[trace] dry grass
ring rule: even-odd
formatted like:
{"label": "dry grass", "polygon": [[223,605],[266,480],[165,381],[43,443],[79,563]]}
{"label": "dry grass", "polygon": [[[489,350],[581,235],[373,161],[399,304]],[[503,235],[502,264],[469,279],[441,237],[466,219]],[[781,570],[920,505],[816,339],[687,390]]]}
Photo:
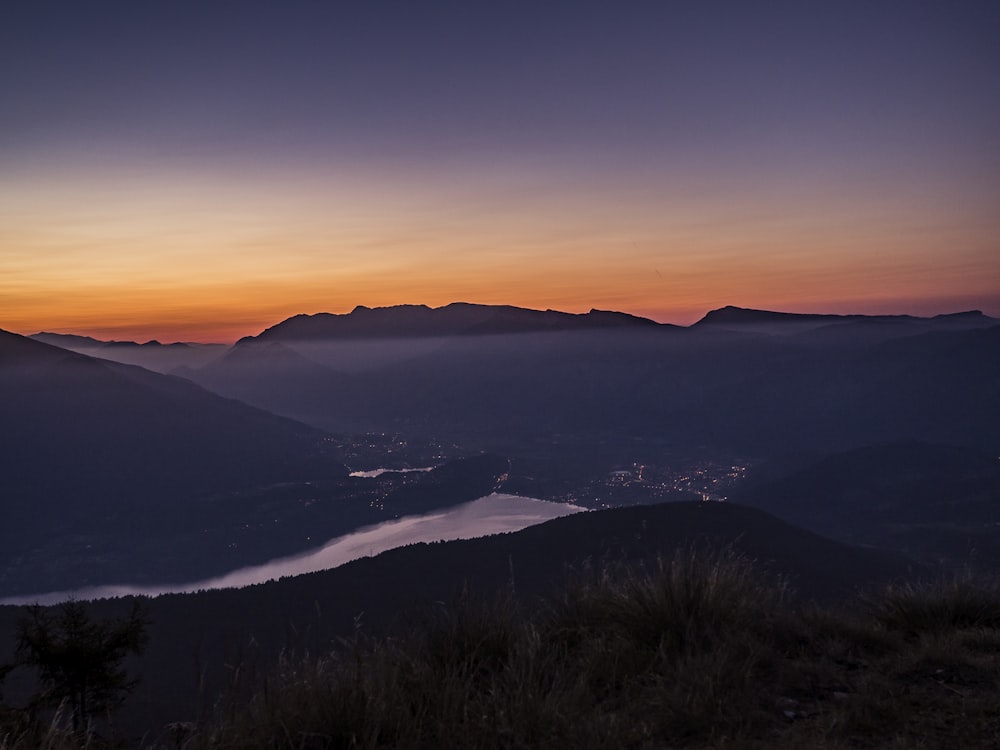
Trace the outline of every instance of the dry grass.
{"label": "dry grass", "polygon": [[968,573],[962,573],[928,582],[910,582],[893,586],[868,601],[874,617],[887,628],[902,631],[911,635],[930,632],[944,632],[974,628],[1000,628],[1000,586],[996,579],[979,579]]}
{"label": "dry grass", "polygon": [[14,713],[6,715],[0,714],[0,750],[96,750],[110,746],[95,737],[80,738],[72,729],[72,719],[65,705],[59,707],[49,721],[43,726],[32,726],[24,717]]}
{"label": "dry grass", "polygon": [[[198,725],[172,726],[147,747],[196,750],[362,748],[744,748],[748,750],[806,748],[1000,748],[1000,621],[994,616],[1000,603],[996,587],[971,581],[892,587],[851,607],[825,609],[795,605],[781,585],[738,556],[688,551],[646,568],[609,568],[579,572],[560,596],[525,611],[510,593],[484,600],[467,592],[449,605],[440,604],[414,616],[404,636],[369,641],[360,630],[327,655],[285,656],[265,675],[236,670],[231,688],[220,700],[213,716]],[[66,747],[55,729],[44,745],[13,738],[0,741],[0,750]]]}
{"label": "dry grass", "polygon": [[188,746],[195,748],[668,748],[995,748],[1000,742],[1000,629],[992,613],[1000,601],[995,589],[968,581],[956,586],[895,586],[850,611],[792,607],[782,585],[739,556],[684,551],[649,568],[607,568],[580,572],[559,597],[526,614],[509,594],[485,602],[468,594],[417,617],[405,638],[368,643],[359,635],[332,654],[314,659],[284,659],[246,701],[224,700],[215,719],[201,727]]}

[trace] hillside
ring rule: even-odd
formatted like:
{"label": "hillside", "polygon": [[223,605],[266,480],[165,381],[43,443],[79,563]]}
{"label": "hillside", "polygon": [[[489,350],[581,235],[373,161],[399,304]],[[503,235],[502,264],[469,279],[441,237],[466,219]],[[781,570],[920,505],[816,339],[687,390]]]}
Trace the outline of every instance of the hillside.
{"label": "hillside", "polygon": [[[788,525],[760,511],[728,504],[670,503],[579,514],[536,525],[515,533],[476,539],[404,547],[329,570],[242,589],[162,596],[149,602],[151,647],[136,668],[146,676],[128,711],[131,725],[138,730],[180,718],[193,718],[201,711],[196,683],[213,695],[224,673],[222,663],[233,658],[270,662],[284,645],[320,654],[334,637],[350,635],[359,619],[369,635],[384,634],[407,628],[404,613],[437,601],[449,601],[464,588],[488,597],[513,581],[518,597],[527,605],[562,588],[570,571],[611,563],[647,564],[686,545],[718,548],[726,546],[757,561],[765,571],[786,576],[800,598],[833,601],[848,597],[859,587],[912,574],[916,568],[898,555],[842,545]],[[6,643],[17,608],[0,607],[0,643]],[[129,608],[126,599],[91,604],[103,616]]]}
{"label": "hillside", "polygon": [[492,492],[509,465],[506,458],[484,455],[449,461],[429,473],[384,475],[371,479],[349,476],[341,457],[357,452],[323,432],[213,394],[184,380],[77,354],[7,333],[0,337],[0,463],[4,484],[0,596],[60,591],[105,584],[164,584],[196,581],[306,550],[365,525],[470,501]]}
{"label": "hillside", "polygon": [[206,748],[462,747],[687,748],[729,747],[794,750],[807,747],[996,748],[1000,630],[1000,591],[995,583],[967,579],[891,585],[837,606],[801,608],[784,596],[780,585],[744,558],[725,553],[679,551],[644,568],[612,566],[573,582],[528,609],[508,594],[480,597],[473,592],[417,613],[396,638],[372,638],[360,627],[330,653],[286,653],[269,668],[235,670],[231,687],[207,720],[184,727],[193,746]]}
{"label": "hillside", "polygon": [[[159,375],[139,368],[98,360],[0,331],[0,468],[4,522],[0,531],[0,591],[26,591],[40,585],[69,585],[98,569],[114,569],[106,555],[119,556],[114,547],[128,547],[155,534],[177,533],[180,528],[196,528],[208,499],[306,479],[329,480],[347,475],[321,431],[212,394],[185,380]],[[111,544],[110,549],[95,548],[99,540]],[[58,562],[50,558],[52,550],[60,550]]]}
{"label": "hillside", "polygon": [[804,460],[783,467],[779,461],[761,467],[734,494],[734,500],[766,510],[789,522],[849,543],[887,546],[926,561],[945,560],[956,566],[972,565],[982,570],[995,570],[1000,564],[1000,535],[994,522],[1000,517],[1000,463],[994,455],[966,448],[909,441],[880,444]]}

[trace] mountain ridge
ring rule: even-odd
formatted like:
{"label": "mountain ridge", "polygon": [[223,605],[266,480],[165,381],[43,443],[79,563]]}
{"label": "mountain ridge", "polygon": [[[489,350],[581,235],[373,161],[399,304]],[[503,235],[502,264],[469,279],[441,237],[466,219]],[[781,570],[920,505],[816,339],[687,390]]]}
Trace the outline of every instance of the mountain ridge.
{"label": "mountain ridge", "polygon": [[756,330],[762,332],[777,332],[783,327],[803,329],[857,325],[910,324],[920,326],[987,326],[998,321],[986,315],[980,310],[971,310],[927,316],[919,316],[908,314],[858,314],[800,313],[776,311],[727,305],[710,311],[692,325],[692,329]]}
{"label": "mountain ridge", "polygon": [[42,331],[25,337],[64,348],[76,347],[85,348],[124,347],[195,347],[208,345],[189,342],[170,342],[165,344],[156,339],[151,339],[142,343],[131,340],[103,340],[88,336],[73,334],[64,334]]}
{"label": "mountain ridge", "polygon": [[819,320],[840,321],[865,319],[878,320],[933,320],[956,319],[980,319],[988,317],[979,309],[938,314],[931,316],[919,316],[908,314],[871,314],[851,313],[844,314],[832,313],[798,313],[727,305],[709,311],[693,325],[708,324],[722,321],[731,322],[757,322],[769,320]]}
{"label": "mountain ridge", "polygon": [[230,347],[219,344],[207,344],[183,342],[162,343],[155,339],[140,343],[133,341],[101,340],[88,336],[42,332],[25,337],[30,339],[71,351],[101,359],[137,366],[163,374],[174,374],[178,369],[202,367]]}
{"label": "mountain ridge", "polygon": [[255,340],[287,340],[426,337],[460,335],[488,335],[543,331],[584,330],[603,328],[652,328],[673,326],[621,312],[593,309],[586,313],[575,314],[549,309],[543,311],[507,305],[485,305],[461,302],[455,302],[435,308],[424,305],[401,305],[371,308],[360,305],[347,314],[323,313],[295,315],[266,329],[256,336],[243,337],[236,345]]}
{"label": "mountain ridge", "polygon": [[[423,337],[620,328],[632,329],[751,330],[756,326],[799,326],[807,328],[853,324],[903,324],[981,326],[996,324],[1000,321],[977,309],[923,316],[908,314],[802,313],[727,305],[710,310],[688,327],[666,323],[620,311],[594,308],[585,313],[571,313],[550,308],[544,310],[508,305],[496,305],[462,302],[454,302],[437,307],[420,304],[404,304],[376,307],[357,305],[348,313],[298,313],[267,327],[257,334],[242,337],[235,344],[265,340],[304,340]],[[26,337],[76,351],[82,349],[149,349],[217,347],[222,345],[190,342],[163,343],[154,339],[142,343],[129,340],[103,340],[83,335],[42,331]]]}

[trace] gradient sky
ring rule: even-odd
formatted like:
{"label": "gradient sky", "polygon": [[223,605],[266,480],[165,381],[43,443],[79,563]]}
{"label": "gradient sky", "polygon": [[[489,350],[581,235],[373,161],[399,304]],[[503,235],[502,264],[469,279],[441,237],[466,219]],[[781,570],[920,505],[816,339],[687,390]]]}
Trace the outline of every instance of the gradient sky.
{"label": "gradient sky", "polygon": [[48,330],[110,338],[231,341],[299,312],[344,312],[358,305],[467,301],[580,311],[611,308],[685,324],[724,304],[797,311],[931,314],[976,308],[1000,316],[1000,6],[995,2],[434,2],[243,2],[29,2],[4,4],[0,23],[0,328],[26,333]]}

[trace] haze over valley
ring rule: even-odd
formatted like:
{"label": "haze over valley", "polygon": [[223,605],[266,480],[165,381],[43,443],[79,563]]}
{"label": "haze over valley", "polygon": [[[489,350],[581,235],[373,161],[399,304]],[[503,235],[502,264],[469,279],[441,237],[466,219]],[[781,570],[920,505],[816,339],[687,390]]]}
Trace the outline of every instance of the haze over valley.
{"label": "haze over valley", "polygon": [[[465,503],[498,491],[593,509],[687,499],[722,501],[734,494],[813,530],[854,542],[871,542],[852,521],[835,522],[837,498],[779,504],[777,490],[744,489],[833,462],[864,449],[873,455],[849,476],[890,486],[917,471],[948,477],[925,503],[948,503],[949,512],[927,509],[913,520],[957,524],[956,507],[973,524],[985,524],[995,511],[995,456],[1000,450],[999,412],[1000,325],[976,312],[930,318],[798,315],[730,308],[713,311],[688,328],[615,313],[576,315],[508,307],[453,305],[358,309],[344,316],[298,316],[218,351],[207,362],[178,364],[167,375],[113,361],[117,355],[133,363],[147,351],[161,370],[160,346],[110,345],[70,338],[26,338],[4,333],[2,371],[7,499],[1,594],[8,596],[117,584],[159,585],[192,582],[312,549],[362,526]],[[956,540],[908,547],[902,536],[895,546],[926,560],[930,549],[959,560]],[[977,554],[994,559],[992,531],[983,530]],[[968,502],[944,493],[969,494]]]}

